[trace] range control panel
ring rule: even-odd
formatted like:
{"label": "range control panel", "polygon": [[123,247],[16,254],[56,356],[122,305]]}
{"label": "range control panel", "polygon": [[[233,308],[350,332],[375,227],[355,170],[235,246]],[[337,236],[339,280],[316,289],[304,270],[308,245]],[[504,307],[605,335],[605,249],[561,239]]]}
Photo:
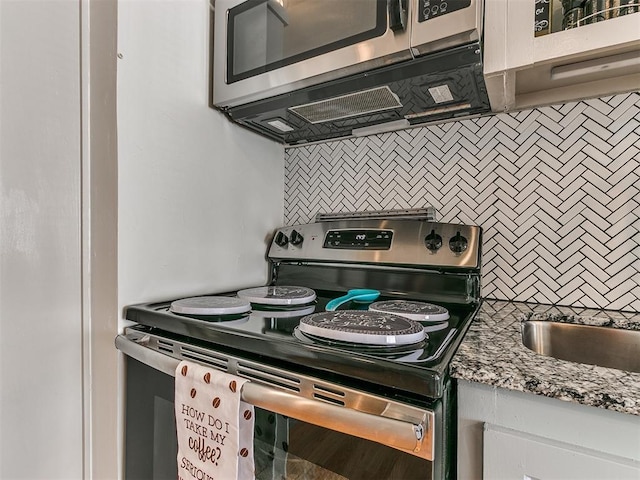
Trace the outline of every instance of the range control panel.
{"label": "range control panel", "polygon": [[353,230],[331,230],[326,233],[323,248],[362,250],[366,249],[371,250],[389,250],[391,246],[393,235],[393,231],[389,230],[378,230],[357,229]]}
{"label": "range control panel", "polygon": [[458,267],[468,269],[480,268],[481,255],[481,228],[477,226],[442,223],[414,220],[366,219],[364,220],[353,220],[331,221],[283,227],[276,231],[268,255],[271,260],[362,263],[388,265],[401,265],[427,267]]}

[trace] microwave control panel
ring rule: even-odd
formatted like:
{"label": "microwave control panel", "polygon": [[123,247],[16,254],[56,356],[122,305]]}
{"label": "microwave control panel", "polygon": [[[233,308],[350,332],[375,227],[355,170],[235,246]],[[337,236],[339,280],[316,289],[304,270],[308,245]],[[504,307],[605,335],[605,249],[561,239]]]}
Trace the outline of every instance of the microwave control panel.
{"label": "microwave control panel", "polygon": [[418,22],[422,22],[459,10],[470,7],[471,5],[471,0],[418,0],[419,7],[418,10]]}

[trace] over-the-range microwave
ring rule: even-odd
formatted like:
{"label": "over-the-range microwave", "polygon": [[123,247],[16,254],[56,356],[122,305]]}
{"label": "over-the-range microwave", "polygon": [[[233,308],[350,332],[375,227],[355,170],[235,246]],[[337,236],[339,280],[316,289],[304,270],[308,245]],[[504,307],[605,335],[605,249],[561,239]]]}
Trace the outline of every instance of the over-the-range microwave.
{"label": "over-the-range microwave", "polygon": [[483,0],[216,0],[214,6],[213,65],[213,104],[236,122],[286,144],[295,144],[391,129],[450,118],[484,113],[491,110],[482,73],[482,38]]}

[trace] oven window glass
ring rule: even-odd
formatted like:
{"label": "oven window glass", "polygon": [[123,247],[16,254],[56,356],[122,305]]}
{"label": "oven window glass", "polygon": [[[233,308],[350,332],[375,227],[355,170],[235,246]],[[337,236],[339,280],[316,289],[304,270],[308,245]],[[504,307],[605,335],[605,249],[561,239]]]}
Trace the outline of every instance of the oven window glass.
{"label": "oven window glass", "polygon": [[227,84],[288,65],[379,36],[386,32],[386,0],[249,0],[229,10],[227,29]]}
{"label": "oven window glass", "polygon": [[256,480],[294,479],[317,480],[382,480],[386,479],[425,480],[432,478],[431,462],[376,443],[333,431],[262,410],[256,408],[254,446],[255,472]]}
{"label": "oven window glass", "polygon": [[177,469],[177,461],[175,449],[171,444],[164,441],[165,438],[170,438],[175,435],[176,429],[174,407],[174,403],[159,396],[155,396],[153,400],[154,405],[153,412],[153,465],[154,479],[166,478],[174,480],[175,476],[167,474]]}

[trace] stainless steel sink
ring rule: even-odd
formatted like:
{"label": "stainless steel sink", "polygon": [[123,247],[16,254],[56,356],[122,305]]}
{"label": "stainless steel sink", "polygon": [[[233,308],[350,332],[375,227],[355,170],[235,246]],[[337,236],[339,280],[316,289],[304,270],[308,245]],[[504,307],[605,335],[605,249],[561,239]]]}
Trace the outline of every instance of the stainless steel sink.
{"label": "stainless steel sink", "polygon": [[537,353],[559,359],[613,368],[640,373],[640,331],[574,324],[530,320],[522,322],[522,341],[525,346]]}

